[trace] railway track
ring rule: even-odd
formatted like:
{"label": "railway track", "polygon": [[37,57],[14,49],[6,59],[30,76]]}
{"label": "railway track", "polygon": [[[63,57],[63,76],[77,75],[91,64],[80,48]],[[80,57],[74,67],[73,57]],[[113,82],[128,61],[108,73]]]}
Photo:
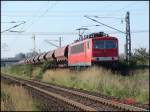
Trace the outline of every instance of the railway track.
{"label": "railway track", "polygon": [[113,101],[113,100],[106,99],[101,97],[95,96],[85,93],[77,91],[64,88],[53,85],[48,84],[41,82],[33,80],[27,80],[14,77],[10,76],[5,74],[6,75],[1,75],[1,78],[6,80],[10,80],[21,84],[31,89],[31,90],[35,90],[41,93],[51,97],[55,98],[60,101],[64,103],[66,103],[64,104],[69,106],[67,107],[71,107],[71,110],[91,111],[149,111],[149,110],[142,108],[137,107],[130,105],[125,104]]}

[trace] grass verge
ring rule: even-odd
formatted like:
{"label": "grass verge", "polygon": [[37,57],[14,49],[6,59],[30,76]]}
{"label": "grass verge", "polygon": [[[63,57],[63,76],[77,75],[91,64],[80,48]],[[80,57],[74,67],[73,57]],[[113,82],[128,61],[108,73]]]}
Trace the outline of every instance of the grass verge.
{"label": "grass verge", "polygon": [[33,111],[37,110],[37,109],[33,101],[31,96],[29,95],[27,91],[20,86],[14,86],[5,84],[1,82],[1,111]]}
{"label": "grass verge", "polygon": [[132,98],[139,102],[143,103],[147,101],[149,101],[149,74],[148,70],[145,70],[135,71],[133,75],[127,76],[116,75],[111,72],[111,71],[100,68],[94,67],[92,68],[91,68],[81,72],[71,72],[67,70],[50,70],[46,71],[43,75],[42,81],[49,82],[53,83],[70,87],[83,89],[91,91],[99,92],[108,95],[115,96],[121,98]]}
{"label": "grass verge", "polygon": [[[143,103],[149,101],[149,69],[142,69],[132,72],[132,75],[127,76],[123,76],[118,74],[115,74],[110,71],[103,68],[99,68],[95,67],[90,68],[84,71],[80,71],[76,72],[70,71],[67,69],[45,70],[41,67],[32,68],[28,69],[27,65],[23,66],[11,67],[4,70],[3,71],[13,74],[17,75],[17,73],[24,74],[19,76],[20,77],[35,78],[40,80],[46,82],[52,83],[69,87],[78,88],[91,91],[98,92],[102,93],[106,95],[109,95],[121,98],[132,98],[139,102]],[[30,72],[30,76],[29,74]]]}

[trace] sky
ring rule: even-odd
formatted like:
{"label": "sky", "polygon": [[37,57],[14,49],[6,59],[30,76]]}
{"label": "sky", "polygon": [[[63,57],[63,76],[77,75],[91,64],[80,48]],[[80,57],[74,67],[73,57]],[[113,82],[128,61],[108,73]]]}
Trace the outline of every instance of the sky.
{"label": "sky", "polygon": [[[124,53],[125,34],[116,31],[112,29],[106,27],[84,17],[86,15],[103,23],[116,28],[124,32],[126,27],[125,18],[126,12],[129,11],[130,13],[131,42],[132,52],[137,48],[143,47],[149,49],[149,1],[2,1],[1,4],[1,57],[4,58],[9,57],[13,57],[20,52],[25,53],[33,51],[34,46],[33,35],[35,35],[35,46],[37,52],[44,52],[56,49],[56,47],[52,45],[45,41],[50,41],[54,44],[58,45],[59,44],[56,40],[60,37],[62,38],[62,46],[64,46],[71,43],[79,37],[77,29],[84,26],[89,29],[83,34],[90,34],[88,33],[98,32],[102,31],[109,34],[111,36],[117,37],[119,41],[119,54]],[[19,26],[8,31],[4,31],[16,25],[20,25]],[[13,32],[11,31],[20,31],[20,33]],[[94,16],[98,16],[100,18],[95,18]],[[25,24],[21,24],[24,20]],[[99,26],[93,26],[95,25],[101,25]]]}

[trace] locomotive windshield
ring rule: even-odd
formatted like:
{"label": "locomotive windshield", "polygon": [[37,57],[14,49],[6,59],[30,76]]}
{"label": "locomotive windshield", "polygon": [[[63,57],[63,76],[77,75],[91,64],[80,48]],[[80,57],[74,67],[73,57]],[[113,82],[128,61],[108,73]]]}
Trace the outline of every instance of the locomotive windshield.
{"label": "locomotive windshield", "polygon": [[117,41],[111,40],[95,40],[93,43],[93,48],[96,49],[109,49],[116,48],[117,47],[116,42]]}

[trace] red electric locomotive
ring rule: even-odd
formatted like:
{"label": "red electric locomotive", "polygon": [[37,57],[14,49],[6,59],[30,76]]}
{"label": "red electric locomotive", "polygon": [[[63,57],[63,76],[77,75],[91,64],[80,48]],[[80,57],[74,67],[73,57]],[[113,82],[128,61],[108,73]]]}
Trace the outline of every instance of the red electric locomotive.
{"label": "red electric locomotive", "polygon": [[116,37],[112,37],[107,35],[102,32],[98,33],[95,33],[90,35],[84,39],[81,40],[74,43],[70,45],[69,44],[68,59],[68,66],[90,66],[94,64],[113,64],[118,61],[118,39]]}

